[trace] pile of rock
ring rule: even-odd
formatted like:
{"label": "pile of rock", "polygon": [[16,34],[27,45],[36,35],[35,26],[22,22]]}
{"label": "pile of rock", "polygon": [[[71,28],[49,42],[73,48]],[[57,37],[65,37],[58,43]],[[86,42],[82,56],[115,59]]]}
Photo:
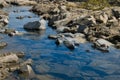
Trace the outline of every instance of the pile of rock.
{"label": "pile of rock", "polygon": [[13,52],[15,53],[11,52],[9,53],[0,54],[0,79],[5,79],[9,76],[10,76],[12,72],[16,71],[20,71],[17,73],[22,73],[20,74],[27,73],[25,74],[30,75],[31,74],[30,71],[31,71],[30,66],[32,64],[32,60],[30,59],[29,59],[25,61],[22,60],[23,56],[24,58],[24,53],[22,52]]}

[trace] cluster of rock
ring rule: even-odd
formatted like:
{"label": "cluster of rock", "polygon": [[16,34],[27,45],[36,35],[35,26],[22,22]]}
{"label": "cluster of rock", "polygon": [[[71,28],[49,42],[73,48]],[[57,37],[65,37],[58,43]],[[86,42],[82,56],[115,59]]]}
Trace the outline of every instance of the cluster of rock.
{"label": "cluster of rock", "polygon": [[[77,4],[70,2],[64,2],[58,3],[54,2],[50,2],[50,3],[39,4],[33,7],[31,10],[36,13],[45,17],[49,20],[49,22],[48,24],[54,28],[55,28],[58,33],[57,37],[53,36],[52,37],[61,42],[59,39],[63,38],[62,39],[63,42],[70,40],[71,43],[75,42],[74,40],[66,39],[65,38],[68,38],[68,34],[71,39],[74,39],[74,37],[72,37],[77,35],[75,34],[81,34],[85,36],[84,38],[82,35],[82,38],[83,38],[94,43],[99,39],[102,40],[104,39],[103,43],[101,43],[97,46],[103,46],[103,44],[106,48],[107,49],[108,44],[109,43],[113,44],[118,48],[120,48],[120,14],[120,7],[113,7],[105,8],[102,10],[95,11],[89,10],[84,9],[80,8],[73,7],[73,3],[74,5],[78,5]],[[71,38],[71,34],[73,35]],[[106,41],[109,42],[107,44]],[[67,37],[66,36],[65,34],[67,34]],[[62,37],[59,36],[63,35],[62,36]],[[81,41],[80,41],[78,42],[83,42]],[[79,36],[80,37],[81,39],[81,36]],[[52,6],[53,5],[55,6]]]}
{"label": "cluster of rock", "polygon": [[0,79],[2,80],[6,80],[8,78],[12,77],[12,79],[10,80],[15,80],[18,78],[14,75],[12,75],[12,72],[16,71],[21,74],[25,74],[29,76],[30,74],[31,76],[32,67],[30,65],[32,64],[32,60],[30,59],[29,59],[25,61],[22,60],[23,56],[24,58],[24,53],[22,52],[11,52],[9,53],[3,53],[5,54],[1,53],[0,56]]}

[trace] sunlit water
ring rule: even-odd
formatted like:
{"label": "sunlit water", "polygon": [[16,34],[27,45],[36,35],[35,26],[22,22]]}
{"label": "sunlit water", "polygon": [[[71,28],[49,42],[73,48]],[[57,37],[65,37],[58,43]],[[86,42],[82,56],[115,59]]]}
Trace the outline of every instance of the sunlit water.
{"label": "sunlit water", "polygon": [[[74,51],[71,51],[64,46],[65,45],[56,46],[54,40],[50,40],[47,38],[49,34],[56,34],[56,32],[49,27],[47,27],[46,31],[42,31],[35,33],[28,32],[23,29],[23,25],[28,22],[39,20],[39,17],[36,15],[28,11],[31,7],[28,7],[24,6],[22,7],[13,7],[5,8],[4,10],[9,12],[9,22],[8,27],[15,29],[21,32],[25,32],[25,34],[21,36],[18,36],[10,37],[6,35],[0,34],[3,38],[1,41],[6,41],[8,44],[8,46],[0,51],[1,52],[17,51],[21,51],[25,52],[25,59],[29,59],[30,57],[33,61],[33,65],[32,66],[36,74],[46,77],[46,79],[40,79],[43,80],[49,80],[51,79],[49,78],[54,77],[51,80],[119,80],[120,78],[120,50],[114,49],[115,48],[110,48],[110,52],[108,53],[103,53],[95,49],[91,48],[91,43],[80,44]],[[15,18],[19,16],[24,16],[24,18],[22,19],[17,19]],[[18,10],[18,13],[14,13],[15,10]],[[90,50],[90,52],[86,52],[86,50]],[[28,18],[28,16],[30,16],[33,18]],[[38,79],[33,79],[36,80]]]}

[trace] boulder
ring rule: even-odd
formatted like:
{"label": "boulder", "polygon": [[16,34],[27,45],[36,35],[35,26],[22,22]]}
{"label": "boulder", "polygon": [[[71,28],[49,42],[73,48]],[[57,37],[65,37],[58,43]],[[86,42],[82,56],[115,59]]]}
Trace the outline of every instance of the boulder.
{"label": "boulder", "polygon": [[55,35],[48,35],[48,38],[51,39],[57,39],[57,36]]}
{"label": "boulder", "polygon": [[39,20],[41,21],[28,22],[28,23],[24,25],[24,29],[31,30],[42,30],[46,29],[46,21],[43,19]]}

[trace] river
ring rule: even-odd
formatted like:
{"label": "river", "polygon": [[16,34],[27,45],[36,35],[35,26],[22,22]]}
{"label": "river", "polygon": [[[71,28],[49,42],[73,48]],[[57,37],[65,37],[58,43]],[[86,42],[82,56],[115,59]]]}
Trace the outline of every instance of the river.
{"label": "river", "polygon": [[[23,25],[28,22],[35,21],[40,19],[40,17],[31,12],[29,12],[30,6],[23,6],[19,7],[14,6],[7,8],[5,8],[3,9],[9,13],[9,23],[7,26],[7,27],[12,28],[21,32],[25,32],[25,34],[20,36],[16,36],[10,37],[6,35],[2,34],[0,34],[3,38],[2,40],[7,42],[8,44],[8,46],[3,49],[0,50],[0,52],[18,51],[22,51],[25,52],[25,59],[29,59],[30,57],[33,61],[33,63],[32,67],[36,74],[41,75],[48,78],[40,80],[119,80],[120,78],[120,50],[116,49],[111,47],[109,53],[104,53],[95,49],[94,50],[91,46],[92,44],[88,42],[83,44],[81,44],[72,51],[68,49],[63,45],[57,46],[53,40],[48,39],[48,35],[51,34],[56,34],[55,30],[52,30],[48,25],[47,28],[45,31],[34,32],[30,32],[26,31],[23,29]],[[22,19],[17,19],[15,18],[20,16],[24,16],[24,18]],[[21,78],[21,80],[29,80],[27,79]],[[88,52],[86,52],[86,50],[91,50]],[[13,12],[16,11],[18,12]],[[52,76],[52,79],[49,78],[51,78]],[[36,80],[38,79],[33,79]]]}

